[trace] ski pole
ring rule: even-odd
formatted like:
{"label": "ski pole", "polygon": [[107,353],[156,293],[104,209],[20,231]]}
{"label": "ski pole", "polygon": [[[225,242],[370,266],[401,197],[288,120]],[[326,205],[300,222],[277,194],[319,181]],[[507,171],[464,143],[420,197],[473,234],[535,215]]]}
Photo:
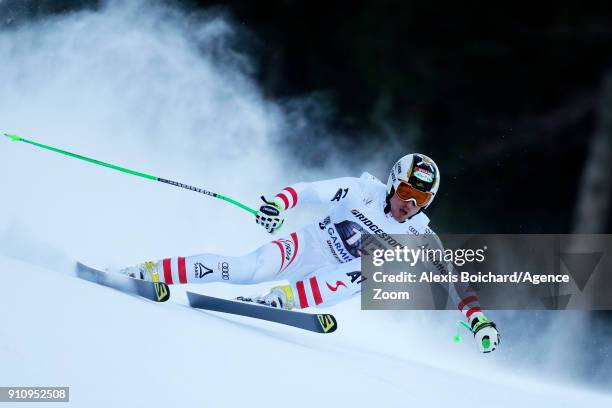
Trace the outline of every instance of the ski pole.
{"label": "ski pole", "polygon": [[162,178],[139,172],[87,157],[42,144],[34,141],[23,138],[17,135],[4,133],[4,135],[13,141],[18,141],[26,143],[61,154],[82,160],[129,174],[179,187],[220,199],[235,205],[253,214],[257,214],[257,211],[229,197],[199,188],[178,182]]}
{"label": "ski pole", "polygon": [[472,333],[472,329],[471,328],[466,322],[462,321],[457,321],[456,324],[456,333],[453,337],[453,341],[458,344],[461,340],[460,330],[462,327],[469,331],[471,333]]}

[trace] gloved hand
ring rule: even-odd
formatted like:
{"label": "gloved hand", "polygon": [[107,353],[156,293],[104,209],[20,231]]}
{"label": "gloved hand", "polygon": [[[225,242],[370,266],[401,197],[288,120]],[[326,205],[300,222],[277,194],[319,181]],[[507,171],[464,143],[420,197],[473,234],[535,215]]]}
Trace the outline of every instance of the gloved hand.
{"label": "gloved hand", "polygon": [[483,315],[471,319],[470,324],[471,329],[474,335],[474,338],[480,351],[484,353],[488,353],[495,350],[500,343],[500,336],[494,323],[490,321]]}
{"label": "gloved hand", "polygon": [[263,195],[261,198],[265,204],[261,205],[259,210],[256,215],[256,223],[263,226],[269,233],[273,233],[281,228],[284,222],[284,219],[280,217],[280,213],[283,207],[279,204],[273,201],[267,201]]}

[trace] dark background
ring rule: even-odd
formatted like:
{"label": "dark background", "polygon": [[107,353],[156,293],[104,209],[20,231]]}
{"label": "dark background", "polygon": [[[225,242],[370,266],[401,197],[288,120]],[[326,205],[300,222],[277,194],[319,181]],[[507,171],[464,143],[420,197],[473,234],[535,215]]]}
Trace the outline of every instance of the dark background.
{"label": "dark background", "polygon": [[[243,31],[235,47],[248,54],[257,65],[254,74],[267,98],[279,101],[310,95],[325,109],[312,111],[310,116],[335,137],[334,143],[350,156],[351,146],[378,148],[394,141],[403,152],[419,151],[435,158],[443,176],[439,197],[429,212],[442,232],[497,233],[566,233],[575,232],[610,233],[612,225],[610,214],[612,106],[612,79],[612,17],[612,13],[605,3],[539,3],[525,8],[444,3],[386,1],[318,2],[286,0],[250,1],[243,0],[215,1],[165,1],[194,14],[203,11],[224,14]],[[4,14],[4,25],[16,25],[25,20],[99,6],[99,2],[74,0],[50,1],[28,1]],[[296,133],[290,145],[306,164],[314,164],[324,152],[312,151],[307,157],[300,148],[304,140],[318,135]]]}

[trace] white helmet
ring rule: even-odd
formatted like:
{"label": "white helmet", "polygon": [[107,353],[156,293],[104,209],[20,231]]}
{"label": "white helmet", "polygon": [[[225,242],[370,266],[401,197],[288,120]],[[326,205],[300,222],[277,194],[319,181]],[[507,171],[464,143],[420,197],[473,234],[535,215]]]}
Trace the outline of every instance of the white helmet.
{"label": "white helmet", "polygon": [[398,160],[391,170],[387,183],[386,189],[388,200],[395,193],[402,182],[409,185],[420,192],[431,193],[429,200],[423,207],[424,210],[431,204],[438,190],[440,179],[440,174],[437,166],[433,160],[424,154],[414,153],[405,156]]}

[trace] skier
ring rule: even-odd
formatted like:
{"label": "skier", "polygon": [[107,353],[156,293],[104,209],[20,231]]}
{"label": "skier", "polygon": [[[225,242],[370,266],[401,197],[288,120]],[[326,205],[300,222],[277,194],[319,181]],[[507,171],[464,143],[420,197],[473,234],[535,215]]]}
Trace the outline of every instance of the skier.
{"label": "skier", "polygon": [[[263,202],[254,220],[272,234],[283,226],[283,212],[304,203],[331,204],[328,215],[323,219],[264,245],[247,255],[236,257],[205,253],[188,257],[176,257],[163,259],[156,262],[147,262],[119,271],[132,277],[171,284],[226,282],[234,284],[252,284],[270,281],[287,280],[289,284],[272,287],[268,293],[251,298],[241,296],[237,299],[286,309],[329,306],[361,293],[360,237],[362,233],[411,234],[435,234],[428,226],[429,219],[424,212],[434,199],[440,183],[440,173],[434,161],[423,154],[414,153],[402,157],[392,168],[386,185],[365,171],[360,177],[345,177],[306,183],[297,183],[285,188],[270,201],[261,196]],[[495,350],[499,342],[499,336],[494,323],[487,320],[480,308],[478,299],[467,285],[452,292],[458,308],[468,320],[480,350],[485,353]]]}

